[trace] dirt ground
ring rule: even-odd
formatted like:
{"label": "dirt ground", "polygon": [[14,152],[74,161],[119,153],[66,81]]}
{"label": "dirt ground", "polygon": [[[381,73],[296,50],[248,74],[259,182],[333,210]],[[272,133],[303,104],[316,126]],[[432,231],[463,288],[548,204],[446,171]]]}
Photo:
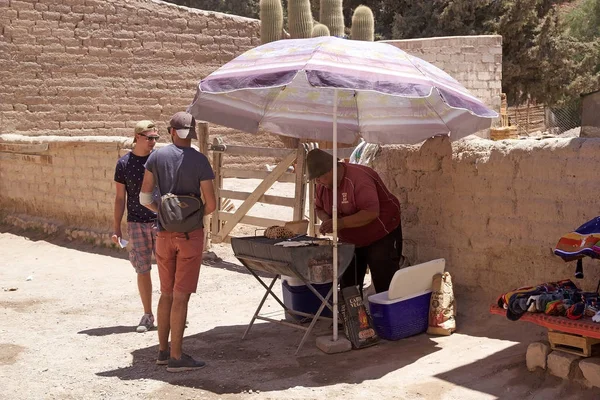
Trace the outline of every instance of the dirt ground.
{"label": "dirt ground", "polygon": [[[458,290],[458,332],[449,337],[418,336],[394,342],[383,341],[375,347],[333,355],[324,354],[315,347],[315,336],[311,337],[296,357],[294,353],[303,333],[288,327],[262,322],[256,323],[245,341],[241,338],[264,292],[263,288],[236,260],[229,245],[212,246],[215,257],[203,265],[198,293],[191,298],[184,348],[187,352],[207,362],[207,367],[200,371],[172,374],[154,363],[157,352],[156,331],[141,334],[134,332],[142,311],[135,283],[135,275],[124,250],[99,248],[35,232],[23,232],[7,226],[0,226],[0,398],[7,399],[315,399],[359,399],[363,398],[448,400],[531,399],[591,400],[600,398],[600,390],[585,388],[577,383],[565,382],[542,371],[527,372],[524,359],[527,344],[545,337],[544,330],[525,322],[513,322],[488,313],[488,300],[482,300],[481,294]],[[257,205],[252,214],[287,219],[283,211]],[[283,313],[275,301],[269,299],[266,310],[283,319]],[[154,308],[158,299],[158,278],[154,267],[152,275],[155,283]],[[322,332],[331,332],[331,324],[324,322],[317,328]],[[276,186],[268,194],[287,192],[287,186]],[[236,234],[254,234],[254,228],[245,227]],[[275,284],[276,293],[281,293],[281,284]],[[248,180],[244,184],[250,188],[254,183]]]}

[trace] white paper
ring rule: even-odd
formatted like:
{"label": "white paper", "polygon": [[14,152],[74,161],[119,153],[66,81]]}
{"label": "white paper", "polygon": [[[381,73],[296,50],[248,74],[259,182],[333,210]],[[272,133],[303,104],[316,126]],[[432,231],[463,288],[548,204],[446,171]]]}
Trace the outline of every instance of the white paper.
{"label": "white paper", "polygon": [[125,248],[127,246],[128,242],[127,240],[120,238],[118,238],[118,241],[121,248]]}

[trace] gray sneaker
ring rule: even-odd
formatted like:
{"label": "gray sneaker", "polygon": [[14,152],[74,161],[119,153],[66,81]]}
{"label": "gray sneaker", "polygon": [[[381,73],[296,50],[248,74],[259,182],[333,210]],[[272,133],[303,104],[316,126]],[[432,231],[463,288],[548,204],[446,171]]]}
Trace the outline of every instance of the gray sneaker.
{"label": "gray sneaker", "polygon": [[156,365],[168,365],[169,360],[170,356],[170,350],[166,350],[162,351],[159,350],[158,356],[156,361]]}
{"label": "gray sneaker", "polygon": [[154,329],[154,316],[151,314],[144,314],[139,323],[136,329],[136,332],[141,333],[147,332],[148,331]]}
{"label": "gray sneaker", "polygon": [[181,372],[201,369],[206,366],[205,362],[193,359],[192,357],[186,354],[182,354],[182,357],[179,359],[169,358],[168,364],[166,370],[169,372]]}

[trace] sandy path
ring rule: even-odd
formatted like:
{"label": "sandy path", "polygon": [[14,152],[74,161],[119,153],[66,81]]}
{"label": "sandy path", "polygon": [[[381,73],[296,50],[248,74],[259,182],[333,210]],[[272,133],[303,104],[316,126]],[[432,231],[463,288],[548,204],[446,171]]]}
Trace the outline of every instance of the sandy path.
{"label": "sandy path", "polygon": [[[134,274],[123,252],[95,249],[33,234],[15,234],[5,227],[0,232],[0,369],[1,397],[7,399],[227,399],[242,398],[265,399],[364,398],[450,400],[517,399],[598,399],[600,391],[582,389],[579,385],[565,383],[542,372],[529,373],[524,366],[524,352],[528,343],[543,336],[542,331],[527,323],[514,323],[486,313],[487,305],[476,301],[476,295],[459,293],[459,333],[441,338],[423,335],[395,342],[384,342],[372,348],[335,355],[322,354],[311,339],[297,358],[292,354],[301,336],[299,331],[264,323],[256,325],[246,341],[239,340],[263,292],[258,283],[233,260],[227,246],[216,246],[214,250],[225,258],[221,263],[203,267],[199,293],[192,297],[186,341],[187,351],[206,360],[209,366],[201,371],[172,375],[153,363],[157,349],[155,333],[136,334],[133,327],[142,315],[134,284]],[[268,310],[278,310],[271,301]]]}

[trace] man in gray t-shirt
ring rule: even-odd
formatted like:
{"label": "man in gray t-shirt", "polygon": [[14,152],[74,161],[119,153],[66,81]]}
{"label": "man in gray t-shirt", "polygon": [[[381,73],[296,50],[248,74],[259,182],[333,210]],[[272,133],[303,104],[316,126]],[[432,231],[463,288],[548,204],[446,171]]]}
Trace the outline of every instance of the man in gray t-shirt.
{"label": "man in gray t-shirt", "polygon": [[[191,195],[200,198],[200,183],[203,181],[212,181],[214,178],[214,173],[206,156],[191,147],[182,147],[172,144],[156,151],[149,157],[145,165],[146,169],[153,174],[157,186],[161,196],[165,194],[170,193],[177,195]],[[165,230],[161,227],[159,221],[159,230]]]}
{"label": "man in gray t-shirt", "polygon": [[[182,344],[189,299],[191,294],[196,292],[204,244],[204,229],[200,228],[193,231],[184,233],[167,231],[159,225],[155,250],[161,287],[161,295],[158,306],[157,315],[159,343],[159,352],[156,364],[167,365],[167,372],[178,372],[198,369],[205,366],[204,362],[193,358],[182,351]],[[158,205],[152,198],[152,191],[156,185],[161,195],[168,194],[202,196],[204,201],[204,212],[207,216],[217,208],[213,184],[214,174],[206,156],[191,147],[191,140],[197,138],[194,118],[188,113],[178,112],[171,118],[168,130],[173,143],[152,153],[145,164],[146,169],[140,195],[140,203],[153,211],[158,211]],[[169,350],[169,334],[171,338],[171,346]]]}

